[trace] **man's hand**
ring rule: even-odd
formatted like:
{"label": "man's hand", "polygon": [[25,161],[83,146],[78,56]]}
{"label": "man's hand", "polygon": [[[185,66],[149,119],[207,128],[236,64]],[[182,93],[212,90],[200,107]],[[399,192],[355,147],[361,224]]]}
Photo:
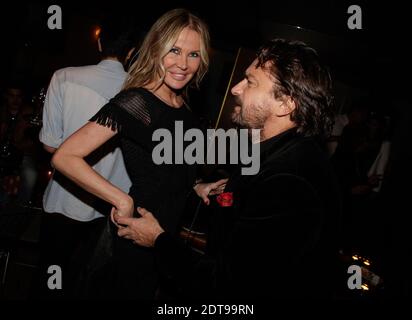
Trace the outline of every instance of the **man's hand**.
{"label": "man's hand", "polygon": [[118,230],[118,236],[128,239],[132,240],[136,244],[146,247],[153,247],[158,236],[164,231],[152,213],[143,208],[138,207],[137,210],[141,217],[142,218],[137,218],[121,217],[115,214],[114,213],[114,218],[117,224],[124,226]]}
{"label": "man's hand", "polygon": [[227,180],[229,179],[225,178],[227,179],[222,179],[215,182],[209,183],[199,183],[194,186],[194,189],[197,195],[203,200],[206,205],[210,205],[210,201],[208,197],[210,195],[216,195],[222,193],[225,188]]}

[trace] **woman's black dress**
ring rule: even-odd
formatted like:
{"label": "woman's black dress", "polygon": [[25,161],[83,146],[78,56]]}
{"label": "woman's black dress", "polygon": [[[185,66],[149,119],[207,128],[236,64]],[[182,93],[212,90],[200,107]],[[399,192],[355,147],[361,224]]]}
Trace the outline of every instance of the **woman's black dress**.
{"label": "woman's black dress", "polygon": [[[125,162],[132,184],[129,194],[134,200],[135,208],[139,206],[151,211],[165,230],[175,234],[188,195],[195,179],[195,166],[182,163],[177,165],[174,152],[176,140],[182,151],[184,133],[189,129],[194,128],[197,123],[191,111],[185,106],[178,108],[170,107],[151,92],[143,88],[124,90],[112,99],[90,120],[117,130]],[[110,296],[121,298],[134,298],[153,299],[159,278],[155,269],[154,256],[151,248],[145,248],[135,245],[129,240],[114,236],[114,258],[110,275],[106,275],[106,280],[111,283]],[[159,141],[153,141],[153,133],[159,129],[168,130],[171,134],[172,145],[166,144],[173,153],[172,164],[155,164],[152,158],[153,149],[160,143],[165,143],[161,137]],[[175,125],[183,125],[182,132],[175,134]],[[166,135],[166,131],[162,131],[160,136]]]}

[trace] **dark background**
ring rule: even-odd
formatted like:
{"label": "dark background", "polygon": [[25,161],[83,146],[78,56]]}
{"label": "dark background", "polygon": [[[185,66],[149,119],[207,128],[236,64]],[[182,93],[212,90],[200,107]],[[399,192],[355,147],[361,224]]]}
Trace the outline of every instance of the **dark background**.
{"label": "dark background", "polygon": [[[330,66],[334,81],[336,102],[341,112],[359,103],[366,103],[373,109],[382,111],[392,118],[394,126],[392,156],[392,171],[381,212],[387,230],[378,236],[383,239],[376,246],[385,262],[384,267],[391,278],[393,296],[412,288],[409,280],[410,264],[406,263],[410,257],[411,231],[408,221],[409,209],[410,187],[402,187],[412,179],[410,167],[412,156],[409,146],[412,136],[410,126],[411,112],[409,97],[411,67],[410,40],[410,11],[398,2],[323,0],[325,1],[270,0],[201,2],[197,1],[113,1],[109,4],[98,2],[46,1],[34,2],[6,1],[0,4],[0,90],[10,79],[18,79],[25,84],[29,99],[43,87],[47,86],[53,72],[62,67],[93,64],[99,61],[94,31],[105,16],[117,19],[132,17],[140,30],[145,33],[160,15],[172,8],[181,7],[189,8],[205,19],[211,30],[212,45],[210,70],[202,85],[201,92],[192,92],[190,105],[211,124],[215,123],[220,110],[238,49],[243,47],[245,52],[254,51],[264,40],[279,37],[304,41],[315,48]],[[12,251],[12,259],[18,261],[11,270],[10,281],[6,295],[20,298],[27,294],[27,286],[30,281],[25,278],[27,266],[36,264],[28,261],[34,251],[32,247],[20,246]],[[47,26],[47,8],[53,4],[59,5],[62,10],[63,30],[49,30]],[[348,16],[347,9],[354,3],[362,8],[362,30],[350,30],[347,25]],[[38,230],[38,219],[32,224],[31,239]],[[5,222],[2,232],[12,230]],[[36,240],[23,240],[31,246]],[[0,268],[4,259],[0,259]]]}
{"label": "dark background", "polygon": [[[92,64],[98,61],[94,32],[100,21],[108,16],[118,19],[131,16],[140,30],[147,31],[155,20],[164,12],[174,7],[186,7],[203,17],[210,26],[213,49],[210,70],[200,93],[192,95],[194,108],[211,121],[215,121],[222,102],[236,53],[239,47],[255,49],[266,39],[281,37],[302,40],[317,49],[330,66],[335,82],[336,98],[339,109],[344,110],[355,101],[362,100],[373,104],[375,108],[384,108],[391,98],[392,92],[405,90],[410,69],[408,38],[408,11],[394,2],[378,4],[373,1],[336,1],[332,0],[318,1],[270,1],[256,0],[247,2],[225,1],[212,2],[188,1],[159,1],[133,2],[117,1],[107,4],[100,2],[45,1],[41,2],[3,2],[0,17],[1,46],[0,67],[0,85],[14,77],[23,79],[31,95],[47,84],[53,72],[61,67]],[[52,4],[58,4],[62,8],[63,30],[49,30],[47,26],[47,8]],[[351,30],[346,26],[349,15],[347,11],[350,4],[358,4],[362,10],[362,30]]]}

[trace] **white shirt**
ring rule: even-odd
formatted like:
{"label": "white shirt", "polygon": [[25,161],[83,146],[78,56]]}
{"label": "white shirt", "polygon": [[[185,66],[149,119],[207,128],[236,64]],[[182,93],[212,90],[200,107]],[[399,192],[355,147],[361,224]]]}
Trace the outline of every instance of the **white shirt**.
{"label": "white shirt", "polygon": [[[45,101],[43,112],[43,126],[39,135],[40,141],[49,147],[57,148],[73,133],[87,123],[90,118],[94,115],[113,97],[119,92],[127,75],[121,63],[113,60],[103,60],[97,65],[64,68],[55,72],[50,83]],[[79,221],[90,221],[103,215],[94,208],[97,198],[81,189],[73,183],[59,175],[54,174],[45,191],[43,199],[43,204],[45,212],[56,212]],[[125,168],[123,157],[118,147],[112,152],[108,153],[92,166],[99,174],[124,191],[128,193],[131,183]]]}

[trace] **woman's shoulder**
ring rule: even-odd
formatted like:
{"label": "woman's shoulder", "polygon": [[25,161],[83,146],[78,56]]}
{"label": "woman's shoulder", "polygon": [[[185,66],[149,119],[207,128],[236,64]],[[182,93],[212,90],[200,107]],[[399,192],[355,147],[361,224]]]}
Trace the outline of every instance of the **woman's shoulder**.
{"label": "woman's shoulder", "polygon": [[111,102],[120,106],[129,111],[131,109],[145,109],[151,113],[164,110],[164,103],[160,100],[150,91],[142,87],[136,88],[128,88],[123,90],[110,101]]}
{"label": "woman's shoulder", "polygon": [[149,112],[150,108],[148,107],[151,103],[150,99],[147,94],[143,88],[129,88],[121,91],[113,98],[109,102],[109,104],[114,105],[127,112],[129,115],[141,120],[146,124],[150,123],[150,114]]}
{"label": "woman's shoulder", "polygon": [[148,99],[148,96],[143,88],[129,88],[121,90],[116,96],[114,96],[110,101],[110,103],[113,103],[118,105],[122,107],[127,106],[131,104],[142,103],[147,103]]}
{"label": "woman's shoulder", "polygon": [[104,106],[100,109],[98,113],[89,120],[91,121],[95,121],[100,124],[111,127],[118,130],[120,132],[122,128],[126,129],[135,127],[136,124],[135,119],[146,127],[150,125],[151,121],[151,117],[149,111],[147,99],[140,88],[129,88],[121,91]]}

